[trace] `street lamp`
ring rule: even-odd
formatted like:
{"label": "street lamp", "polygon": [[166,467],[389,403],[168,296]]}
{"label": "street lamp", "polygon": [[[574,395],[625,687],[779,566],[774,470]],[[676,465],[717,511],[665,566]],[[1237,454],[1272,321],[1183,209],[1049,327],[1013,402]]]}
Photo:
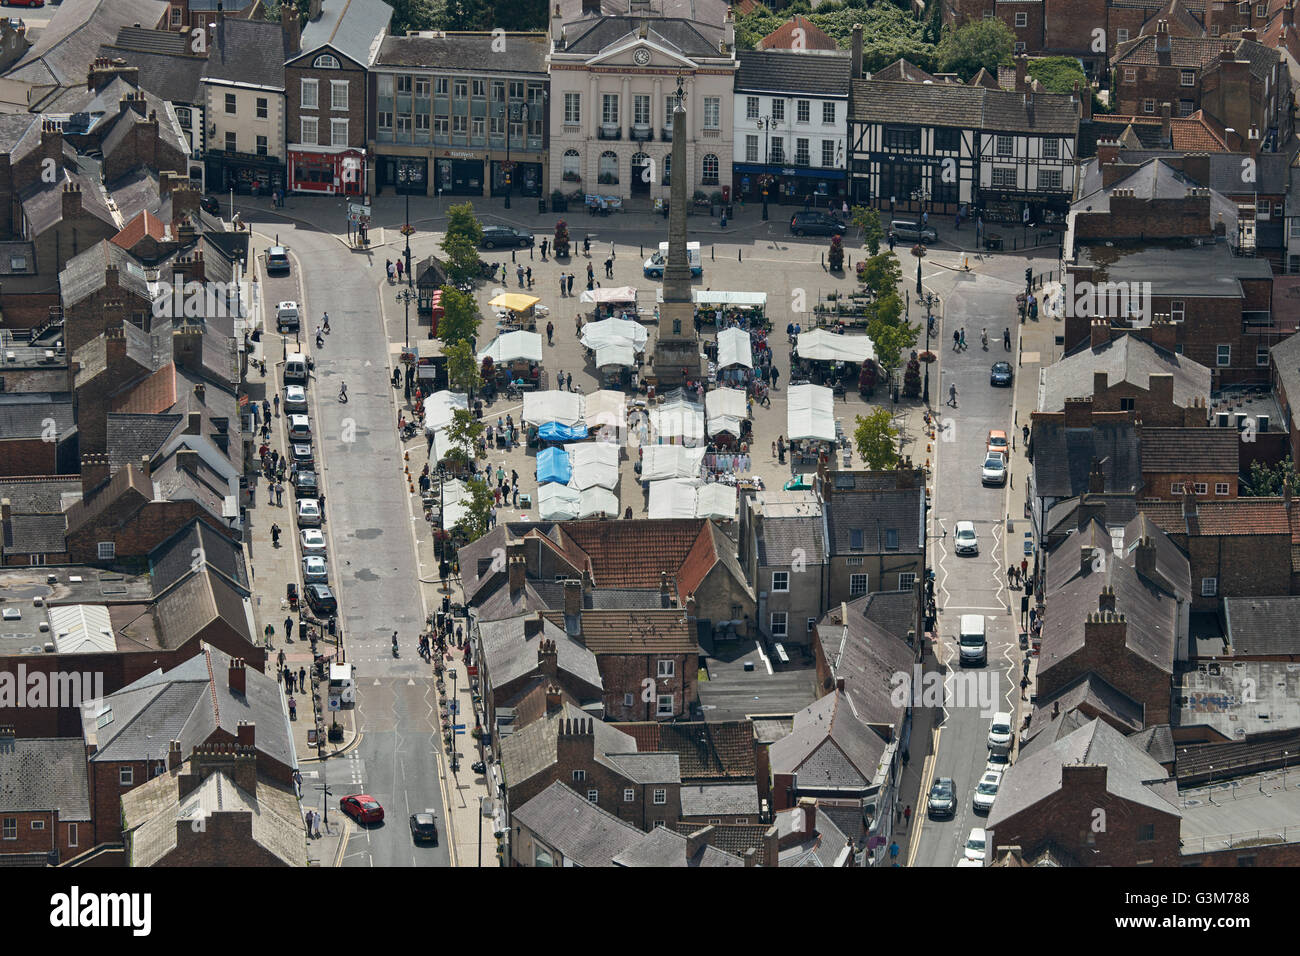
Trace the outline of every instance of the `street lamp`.
{"label": "street lamp", "polygon": [[404,305],[405,323],[405,327],[404,344],[405,350],[409,351],[409,303],[418,298],[418,293],[409,286],[399,290],[396,294],[396,299]]}
{"label": "street lamp", "polygon": [[397,181],[402,186],[405,199],[405,213],[404,224],[401,231],[406,238],[405,253],[405,266],[408,277],[408,284],[410,280],[411,266],[410,235],[415,231],[410,224],[409,205],[410,186],[414,183],[416,179],[414,167],[404,163],[399,166],[397,173]]}
{"label": "street lamp", "polygon": [[[937,296],[933,293],[923,293],[921,300],[926,312],[926,353],[930,352],[931,329],[933,321],[932,312],[933,305],[937,300]],[[923,390],[923,400],[928,405],[930,400],[929,379],[929,367],[931,363],[927,361],[925,367]]]}
{"label": "street lamp", "polygon": [[924,295],[922,284],[922,261],[926,254],[926,250],[924,245],[919,243],[911,249],[911,253],[917,260],[917,269],[916,292],[919,298]]}
{"label": "street lamp", "polygon": [[[765,165],[771,165],[770,140],[770,130],[773,124],[773,119],[769,116],[756,119],[757,128],[764,131],[764,159]],[[763,221],[767,221],[769,217],[768,208],[768,197],[770,187],[775,178],[766,172],[759,176],[759,184],[762,190],[763,200],[763,206],[762,217]]]}

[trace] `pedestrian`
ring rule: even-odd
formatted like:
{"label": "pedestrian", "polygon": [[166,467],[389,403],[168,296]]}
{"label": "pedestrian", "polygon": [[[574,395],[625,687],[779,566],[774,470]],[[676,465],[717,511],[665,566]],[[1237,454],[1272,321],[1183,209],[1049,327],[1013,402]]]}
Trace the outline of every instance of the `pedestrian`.
{"label": "pedestrian", "polygon": [[573,294],[573,287],[575,279],[575,275],[573,273],[569,273],[567,277],[567,294],[571,297]]}
{"label": "pedestrian", "polygon": [[546,329],[548,345],[552,345],[553,341],[554,327],[553,322],[548,321]]}
{"label": "pedestrian", "polygon": [[771,453],[773,458],[777,458],[777,448],[776,443],[774,440],[771,445]]}
{"label": "pedestrian", "polygon": [[301,666],[300,667],[298,675],[299,681],[299,686],[300,690],[305,690],[306,672],[305,667]]}
{"label": "pedestrian", "polygon": [[906,807],[904,811],[904,816],[905,824],[910,825],[910,820],[912,813],[912,809],[909,803]]}
{"label": "pedestrian", "polygon": [[315,340],[317,349],[323,349],[324,341],[322,331],[318,325],[316,332]]}
{"label": "pedestrian", "polygon": [[517,271],[517,278],[519,287],[524,287],[525,277],[524,266],[521,264],[517,264],[516,273]]}
{"label": "pedestrian", "polygon": [[1011,337],[1009,327],[1006,327],[1003,334],[1004,348],[1007,352],[1011,350]]}
{"label": "pedestrian", "polygon": [[511,486],[512,502],[512,507],[517,507],[518,503],[519,488],[517,483],[513,483]]}
{"label": "pedestrian", "polygon": [[1020,572],[1021,570],[1020,578],[1023,582],[1027,576],[1028,564],[1027,558],[1022,558],[1020,566]]}
{"label": "pedestrian", "polygon": [[923,211],[922,218],[922,226],[924,227],[928,226],[928,211]]}
{"label": "pedestrian", "polygon": [[279,541],[281,533],[281,530],[277,524],[273,523],[270,529],[273,541],[273,547],[279,548]]}
{"label": "pedestrian", "polygon": [[900,852],[900,848],[896,841],[892,841],[889,848],[889,853],[891,861],[896,861]]}
{"label": "pedestrian", "polygon": [[293,696],[289,696],[288,704],[291,721],[296,721],[296,700]]}
{"label": "pedestrian", "polygon": [[770,370],[772,387],[776,391],[779,377],[779,368],[773,365]]}
{"label": "pedestrian", "polygon": [[395,275],[395,269],[392,260],[386,260],[386,270],[388,279],[390,283],[394,281]]}
{"label": "pedestrian", "polygon": [[277,501],[277,506],[283,507],[283,500],[284,486],[282,482],[277,481],[276,487]]}
{"label": "pedestrian", "polygon": [[592,263],[588,261],[587,268],[588,288],[591,288],[594,281],[594,268]]}
{"label": "pedestrian", "polygon": [[277,392],[273,399],[274,409],[274,413],[275,417],[279,418],[280,401],[280,397]]}
{"label": "pedestrian", "polygon": [[559,278],[560,293],[562,297],[566,295],[566,276],[564,272],[561,272]]}
{"label": "pedestrian", "polygon": [[[262,418],[265,420],[269,420],[271,416],[271,409],[269,401],[265,400],[261,403],[262,411]],[[278,393],[277,395],[277,405],[278,403]]]}
{"label": "pedestrian", "polygon": [[540,245],[540,249],[541,257],[545,260],[547,255],[548,245],[548,239],[543,239]]}
{"label": "pedestrian", "polygon": [[292,633],[292,627],[293,623],[291,617],[286,616],[284,623],[285,632],[286,636],[290,636]]}
{"label": "pedestrian", "polygon": [[889,248],[891,252],[894,250],[896,243],[896,239],[895,235],[892,231],[889,232],[887,240]]}
{"label": "pedestrian", "polygon": [[960,342],[961,348],[964,352],[967,348],[966,337],[964,327],[960,329]]}
{"label": "pedestrian", "polygon": [[614,260],[611,258],[607,258],[604,263],[605,267],[605,278],[613,278],[613,266]]}
{"label": "pedestrian", "polygon": [[953,330],[954,347],[953,345],[955,351],[959,350],[960,346],[960,335],[958,330]]}
{"label": "pedestrian", "polygon": [[1015,587],[1015,572],[1016,570],[1014,565],[1007,567],[1007,576],[1009,585],[1013,588]]}
{"label": "pedestrian", "polygon": [[950,397],[948,403],[952,407],[957,408],[957,386],[953,382],[950,386],[949,393]]}
{"label": "pedestrian", "polygon": [[396,262],[396,271],[397,279],[400,283],[403,277],[404,267],[403,261],[400,257]]}
{"label": "pedestrian", "polygon": [[525,268],[525,276],[527,284],[527,287],[531,289],[533,286],[533,279],[531,266]]}

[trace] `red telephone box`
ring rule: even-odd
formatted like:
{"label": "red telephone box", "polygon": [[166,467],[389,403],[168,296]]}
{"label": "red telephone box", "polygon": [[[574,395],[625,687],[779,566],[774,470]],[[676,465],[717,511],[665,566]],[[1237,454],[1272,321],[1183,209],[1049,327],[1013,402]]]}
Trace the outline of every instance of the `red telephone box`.
{"label": "red telephone box", "polygon": [[722,188],[722,195],[724,203],[730,203],[730,186],[725,184]]}

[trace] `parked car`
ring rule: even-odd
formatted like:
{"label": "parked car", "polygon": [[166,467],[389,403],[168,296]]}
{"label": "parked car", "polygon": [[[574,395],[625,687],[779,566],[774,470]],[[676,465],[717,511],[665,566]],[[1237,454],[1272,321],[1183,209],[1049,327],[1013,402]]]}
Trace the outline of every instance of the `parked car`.
{"label": "parked car", "polygon": [[1001,486],[1005,484],[1007,478],[1006,461],[1002,453],[998,452],[988,452],[982,467],[981,475],[982,485],[988,485]]}
{"label": "parked car", "polygon": [[928,244],[932,244],[938,241],[937,231],[932,227],[924,226],[919,222],[912,220],[895,219],[890,222],[890,230],[898,241],[916,242]]}
{"label": "parked car", "polygon": [[1013,382],[1014,373],[1011,364],[1005,361],[1000,361],[993,364],[990,374],[990,385],[998,387],[1010,387]]}
{"label": "parked car", "polygon": [[964,857],[969,860],[982,861],[986,860],[987,846],[987,836],[984,828],[972,828],[964,849]]}
{"label": "parked car", "polygon": [[297,520],[299,527],[319,527],[322,522],[322,515],[319,500],[314,498],[301,498],[297,500],[296,509]]}
{"label": "parked car", "polygon": [[291,268],[287,248],[279,245],[268,248],[266,262],[266,270],[268,274],[281,273],[288,274]]}
{"label": "parked car", "polygon": [[315,472],[310,470],[300,469],[296,474],[293,480],[293,484],[296,498],[316,498],[319,491],[318,477]]}
{"label": "parked car", "polygon": [[311,444],[313,438],[309,417],[304,414],[293,414],[288,416],[288,435],[290,442]]}
{"label": "parked car", "polygon": [[1008,751],[991,751],[986,761],[986,771],[993,771],[1004,772],[1011,765],[1010,756]]}
{"label": "parked car", "polygon": [[977,813],[982,813],[986,814],[990,811],[999,790],[1002,778],[1002,772],[995,770],[986,770],[975,790],[972,799],[973,810]]}
{"label": "parked car", "polygon": [[300,328],[301,318],[298,303],[290,300],[278,303],[276,314],[276,331],[282,333],[288,330],[296,330]]}
{"label": "parked car", "polygon": [[834,217],[819,211],[810,211],[804,210],[793,214],[790,225],[790,232],[796,236],[815,235],[829,236],[836,235],[844,235],[848,227],[842,222]]}
{"label": "parked car", "polygon": [[330,587],[325,584],[313,583],[304,585],[304,597],[310,610],[319,617],[323,617],[336,614],[338,609],[337,600]]}
{"label": "parked car", "polygon": [[296,442],[291,444],[290,449],[291,458],[299,465],[299,468],[311,468],[314,462],[313,450],[311,443],[301,442]]}
{"label": "parked car", "polygon": [[998,452],[1009,458],[1010,450],[1008,440],[1007,432],[1003,430],[991,429],[988,433],[986,448],[988,452]]}
{"label": "parked car", "polygon": [[992,720],[987,742],[988,748],[993,751],[1006,751],[1010,749],[1013,737],[1012,724],[1013,719],[1010,712],[996,712]]}
{"label": "parked car", "polygon": [[973,521],[957,521],[955,535],[955,550],[958,555],[967,554],[978,555],[979,551],[978,541]]}
{"label": "parked car", "polygon": [[305,528],[300,533],[301,546],[304,554],[313,555],[325,555],[327,551],[327,543],[322,531],[317,528]]}
{"label": "parked car", "polygon": [[328,566],[324,557],[317,555],[308,555],[302,559],[304,583],[309,583],[328,584]]}
{"label": "parked car", "polygon": [[411,814],[409,822],[413,841],[417,843],[425,841],[431,842],[434,846],[438,846],[438,830],[434,813],[431,809]]}
{"label": "parked car", "polygon": [[498,247],[515,247],[526,248],[535,244],[534,234],[530,231],[503,226],[484,226],[481,244],[483,248],[492,249]]}
{"label": "parked car", "polygon": [[300,385],[285,385],[284,392],[283,406],[286,413],[306,413],[308,408],[305,388]]}
{"label": "parked car", "polygon": [[928,812],[931,817],[954,816],[956,807],[956,796],[954,780],[948,777],[940,777],[935,779],[930,790],[927,805]]}
{"label": "parked car", "polygon": [[205,196],[200,201],[201,209],[215,216],[220,216],[220,201],[214,196]]}
{"label": "parked car", "polygon": [[17,6],[33,8],[40,8],[45,6],[45,0],[0,0],[0,5],[7,6]]}
{"label": "parked car", "polygon": [[378,823],[384,820],[384,810],[377,800],[368,794],[354,794],[342,798],[340,802],[342,811],[360,823]]}

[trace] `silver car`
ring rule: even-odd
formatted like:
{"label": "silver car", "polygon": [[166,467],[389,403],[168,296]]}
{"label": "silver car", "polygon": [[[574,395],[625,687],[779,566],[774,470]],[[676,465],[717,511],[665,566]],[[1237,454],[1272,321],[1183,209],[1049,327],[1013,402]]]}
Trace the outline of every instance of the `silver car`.
{"label": "silver car", "polygon": [[1000,452],[988,452],[982,467],[981,475],[982,485],[1003,486],[1007,479],[1006,460]]}
{"label": "silver car", "polygon": [[328,567],[324,557],[317,555],[308,555],[302,559],[304,583],[310,584],[315,583],[328,584]]}
{"label": "silver car", "polygon": [[989,813],[998,792],[1002,779],[1002,772],[995,770],[986,770],[982,776],[976,788],[972,798],[973,808],[977,813]]}

